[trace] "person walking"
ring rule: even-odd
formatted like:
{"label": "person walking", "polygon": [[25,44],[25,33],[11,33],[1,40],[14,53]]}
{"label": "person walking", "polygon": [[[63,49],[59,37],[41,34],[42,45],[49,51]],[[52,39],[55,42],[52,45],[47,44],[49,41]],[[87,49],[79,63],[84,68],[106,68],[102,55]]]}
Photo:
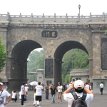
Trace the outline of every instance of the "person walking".
{"label": "person walking", "polygon": [[24,105],[24,103],[26,96],[25,88],[25,84],[24,82],[21,86],[20,92],[21,96],[21,105]]}
{"label": "person walking", "polygon": [[28,84],[25,84],[25,91],[26,101],[27,99],[29,88]]}
{"label": "person walking", "polygon": [[38,82],[38,84],[35,88],[36,92],[35,94],[36,98],[36,104],[34,105],[40,106],[40,102],[42,101],[42,97],[43,85],[42,87],[41,82]]}
{"label": "person walking", "polygon": [[84,82],[81,80],[77,80],[73,83],[72,81],[72,85],[71,83],[69,87],[67,90],[65,90],[63,94],[64,100],[68,102],[68,107],[72,107],[72,105],[75,99],[73,93],[75,93],[78,98],[83,98],[81,97],[85,94],[84,93],[86,94],[86,98],[84,99],[87,105],[87,107],[89,107],[89,106],[92,101],[94,97],[92,90],[90,90],[84,87]]}
{"label": "person walking", "polygon": [[52,103],[55,103],[55,99],[56,89],[55,85],[52,84],[52,86],[50,88],[51,93]]}
{"label": "person walking", "polygon": [[7,90],[3,89],[3,84],[4,83],[0,82],[0,107],[5,107],[5,105],[7,105],[11,100],[11,95]]}
{"label": "person walking", "polygon": [[101,95],[103,95],[104,85],[102,81],[100,84],[100,91]]}
{"label": "person walking", "polygon": [[58,84],[57,88],[58,94],[58,103],[61,102],[62,102],[62,95],[63,87],[59,81]]}
{"label": "person walking", "polygon": [[16,102],[17,100],[17,94],[15,90],[13,90],[11,94],[12,101]]}
{"label": "person walking", "polygon": [[48,101],[49,98],[49,83],[47,83],[45,87],[45,96]]}

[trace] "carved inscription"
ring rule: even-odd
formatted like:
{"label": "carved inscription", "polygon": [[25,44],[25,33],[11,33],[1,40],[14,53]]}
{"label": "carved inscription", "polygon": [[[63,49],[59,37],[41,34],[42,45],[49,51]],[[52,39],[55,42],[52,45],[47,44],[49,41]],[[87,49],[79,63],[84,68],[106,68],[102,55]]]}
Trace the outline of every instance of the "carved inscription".
{"label": "carved inscription", "polygon": [[57,36],[57,31],[53,31],[46,30],[42,31],[42,37],[51,38],[56,38]]}

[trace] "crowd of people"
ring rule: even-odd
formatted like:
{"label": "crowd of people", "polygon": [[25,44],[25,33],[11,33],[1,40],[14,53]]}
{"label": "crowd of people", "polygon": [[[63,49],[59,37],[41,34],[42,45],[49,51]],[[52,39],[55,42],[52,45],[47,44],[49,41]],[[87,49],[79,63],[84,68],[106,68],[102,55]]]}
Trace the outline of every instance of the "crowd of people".
{"label": "crowd of people", "polygon": [[[44,85],[40,82],[38,82],[38,84],[34,87],[33,92],[33,104],[34,106],[38,106],[39,107],[41,104],[43,92],[45,93],[45,99],[47,100],[51,99],[51,103],[61,103],[63,99],[68,102],[68,107],[72,107],[71,105],[75,104],[72,102],[75,100],[75,96],[77,96],[77,98],[82,98],[85,92],[85,94],[86,98],[84,98],[86,102],[87,106],[88,107],[92,100],[93,100],[94,96],[90,82],[83,83],[85,82],[81,80],[77,80],[75,81],[71,81],[71,82],[67,84],[63,84],[63,86],[59,81],[58,83],[55,87],[55,85],[51,83],[46,83],[48,84]],[[27,98],[29,94],[28,95],[29,89],[29,85],[25,83],[23,83],[20,87],[20,89],[19,94],[16,90],[12,90],[12,91],[10,94],[7,90],[7,88],[4,88],[4,86],[2,82],[0,82],[0,107],[6,107],[4,106],[10,102],[10,101],[15,102],[17,102],[18,98],[20,100],[20,104],[23,106],[25,101],[27,101]],[[101,93],[102,96],[103,94],[104,85],[102,81],[99,85],[99,89]]]}

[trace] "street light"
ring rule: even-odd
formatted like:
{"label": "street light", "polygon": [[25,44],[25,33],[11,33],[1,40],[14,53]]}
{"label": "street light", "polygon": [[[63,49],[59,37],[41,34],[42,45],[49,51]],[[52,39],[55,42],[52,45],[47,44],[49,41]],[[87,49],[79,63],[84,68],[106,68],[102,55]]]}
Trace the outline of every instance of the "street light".
{"label": "street light", "polygon": [[81,5],[79,3],[78,7],[79,11],[79,19],[80,17],[80,11]]}

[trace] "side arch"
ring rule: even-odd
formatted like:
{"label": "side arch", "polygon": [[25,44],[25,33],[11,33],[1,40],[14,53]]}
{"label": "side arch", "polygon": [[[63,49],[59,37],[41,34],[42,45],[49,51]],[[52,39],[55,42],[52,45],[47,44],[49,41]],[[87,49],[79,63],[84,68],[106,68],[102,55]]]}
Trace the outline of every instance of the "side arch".
{"label": "side arch", "polygon": [[84,51],[88,54],[88,52],[86,48],[84,47],[86,46],[84,46],[80,43],[77,41],[67,41],[65,42],[60,45],[59,45],[54,54],[54,83],[57,85],[58,82],[62,82],[61,76],[62,72],[61,73],[62,63],[63,63],[62,60],[63,57],[66,52],[72,49],[76,49],[76,48],[80,49]]}
{"label": "side arch", "polygon": [[41,45],[38,43],[34,41],[30,40],[26,40],[22,41],[16,44],[13,49],[11,55],[11,66],[10,70],[11,68],[10,72],[9,85],[10,88],[13,87],[16,89],[19,89],[20,85],[24,82],[27,82],[27,60],[29,53],[33,50],[37,48],[41,48]]}

